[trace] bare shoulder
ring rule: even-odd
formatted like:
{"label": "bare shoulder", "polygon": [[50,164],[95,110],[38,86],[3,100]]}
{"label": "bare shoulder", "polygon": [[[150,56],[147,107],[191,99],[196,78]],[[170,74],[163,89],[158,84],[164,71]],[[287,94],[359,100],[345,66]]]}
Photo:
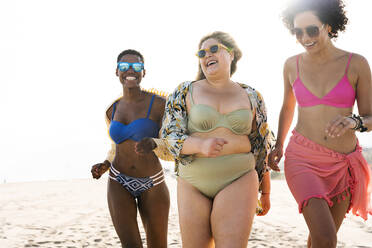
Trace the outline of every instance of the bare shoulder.
{"label": "bare shoulder", "polygon": [[349,71],[348,75],[350,80],[356,82],[360,80],[361,79],[366,79],[370,78],[371,71],[367,59],[363,56],[359,54],[355,53],[352,53],[352,55],[349,66]]}
{"label": "bare shoulder", "polygon": [[155,94],[154,95],[154,99],[152,108],[154,113],[156,113],[160,120],[163,115],[165,107],[166,100],[165,97]]}
{"label": "bare shoulder", "polygon": [[298,54],[291,56],[286,59],[285,64],[289,65],[292,64],[296,64],[297,57],[301,55],[302,54]]}
{"label": "bare shoulder", "polygon": [[111,118],[113,110],[113,104],[107,108],[106,112],[106,116],[109,120]]}
{"label": "bare shoulder", "polygon": [[369,67],[369,65],[367,59],[363,56],[359,54],[355,53],[352,54],[351,65],[356,67],[358,68]]}
{"label": "bare shoulder", "polygon": [[189,105],[190,91],[194,92],[191,94],[194,94],[196,92],[200,92],[200,90],[203,90],[203,82],[207,81],[204,79],[201,80],[193,81],[190,83],[190,87],[189,89],[191,90],[187,91],[186,98],[186,104]]}
{"label": "bare shoulder", "polygon": [[192,82],[192,85],[193,89],[201,87],[205,84],[206,80],[207,79],[203,79],[201,80],[200,80]]}
{"label": "bare shoulder", "polygon": [[298,57],[302,54],[297,54],[286,59],[285,63],[284,64],[283,70],[284,82],[292,84],[293,83],[297,76],[297,61]]}
{"label": "bare shoulder", "polygon": [[165,106],[166,98],[164,96],[156,95],[155,93],[154,98],[154,105],[156,106],[158,105],[163,107]]}
{"label": "bare shoulder", "polygon": [[113,107],[115,103],[119,102],[121,98],[120,98],[118,99],[117,99],[110,104],[107,108],[105,113],[107,118],[110,120],[112,116],[113,111]]}
{"label": "bare shoulder", "polygon": [[286,59],[285,63],[284,64],[284,71],[290,72],[295,71],[296,71],[297,63],[297,57],[301,54],[297,54],[297,55],[292,56]]}

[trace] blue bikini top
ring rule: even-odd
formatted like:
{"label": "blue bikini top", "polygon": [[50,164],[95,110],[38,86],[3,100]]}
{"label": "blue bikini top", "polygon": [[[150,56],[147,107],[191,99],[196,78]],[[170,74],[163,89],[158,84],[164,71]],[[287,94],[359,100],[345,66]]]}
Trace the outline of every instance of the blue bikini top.
{"label": "blue bikini top", "polygon": [[113,105],[113,109],[109,131],[110,136],[115,143],[119,144],[123,142],[128,139],[133,140],[138,142],[139,141],[146,137],[154,137],[154,138],[158,137],[159,129],[160,129],[158,124],[149,118],[149,117],[154,99],[154,95],[153,94],[150,104],[146,118],[137,119],[126,125],[118,121],[112,120],[114,119],[114,115],[116,108],[116,101]]}

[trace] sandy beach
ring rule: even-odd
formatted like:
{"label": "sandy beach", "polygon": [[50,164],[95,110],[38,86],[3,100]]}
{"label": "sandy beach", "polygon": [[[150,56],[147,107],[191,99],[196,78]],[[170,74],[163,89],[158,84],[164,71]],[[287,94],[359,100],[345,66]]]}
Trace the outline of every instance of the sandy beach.
{"label": "sandy beach", "polygon": [[[69,248],[92,247],[120,247],[120,243],[117,237],[110,218],[106,200],[106,192],[107,176],[99,180],[87,179],[78,179],[72,180],[0,184],[0,248],[38,247],[58,247]],[[305,247],[307,236],[307,228],[302,216],[298,214],[297,206],[288,189],[285,180],[272,180],[272,197],[271,203],[272,207],[267,216],[255,218],[249,243],[249,247]],[[366,222],[349,214],[339,232],[338,247],[372,247],[372,217]],[[176,200],[176,183],[175,176],[168,170],[166,179],[171,195],[171,203],[168,238],[169,248],[181,247]],[[141,234],[144,240],[144,232],[141,225]]]}

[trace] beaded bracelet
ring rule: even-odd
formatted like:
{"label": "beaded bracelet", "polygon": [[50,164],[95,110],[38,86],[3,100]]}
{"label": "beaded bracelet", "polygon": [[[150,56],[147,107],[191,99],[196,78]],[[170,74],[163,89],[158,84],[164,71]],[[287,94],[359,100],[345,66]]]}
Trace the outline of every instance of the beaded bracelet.
{"label": "beaded bracelet", "polygon": [[364,126],[362,118],[358,115],[353,114],[353,115],[349,117],[349,118],[353,119],[356,123],[356,126],[351,130],[361,131],[359,132],[364,132],[368,130],[368,128]]}

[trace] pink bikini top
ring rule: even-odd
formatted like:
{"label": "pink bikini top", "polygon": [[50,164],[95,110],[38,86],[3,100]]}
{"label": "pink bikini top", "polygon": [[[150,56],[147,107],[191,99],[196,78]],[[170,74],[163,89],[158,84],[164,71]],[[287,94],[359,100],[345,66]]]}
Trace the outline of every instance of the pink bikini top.
{"label": "pink bikini top", "polygon": [[302,82],[299,76],[299,56],[297,56],[297,77],[293,84],[293,88],[296,99],[300,107],[309,107],[319,105],[321,104],[341,108],[348,108],[352,107],[355,101],[356,94],[348,79],[347,74],[348,69],[352,55],[352,53],[350,53],[344,75],[331,91],[327,93],[324,97],[320,98],[311,93]]}

